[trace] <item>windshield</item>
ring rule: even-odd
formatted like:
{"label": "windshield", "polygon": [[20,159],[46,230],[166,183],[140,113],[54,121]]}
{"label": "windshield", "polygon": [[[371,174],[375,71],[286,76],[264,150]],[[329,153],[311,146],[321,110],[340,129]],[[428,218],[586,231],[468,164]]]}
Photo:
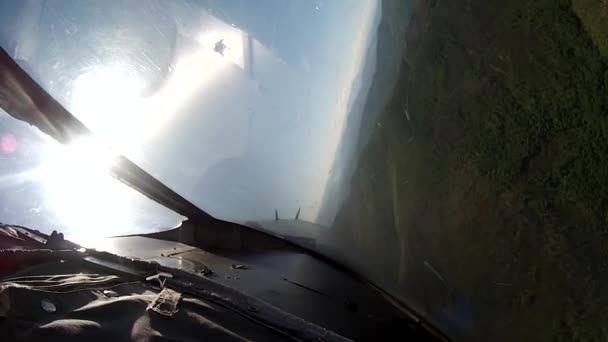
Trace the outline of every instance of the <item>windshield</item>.
{"label": "windshield", "polygon": [[[112,157],[106,148],[90,139],[82,139],[69,146],[61,145],[28,124],[13,118],[0,108],[0,222],[21,225],[34,228],[48,234],[55,230],[61,231],[70,239],[87,246],[97,246],[101,237],[132,234],[152,233],[178,226],[184,218],[155,202],[113,178],[106,172]],[[105,196],[106,191],[113,196]]]}
{"label": "windshield", "polygon": [[[604,300],[608,299],[604,277],[608,145],[606,141],[608,105],[608,8],[603,0],[421,1],[392,0],[232,1],[159,0],[125,1],[14,0],[0,3],[0,44],[38,83],[109,145],[198,207],[218,218],[247,225],[301,243],[348,266],[407,303],[454,338],[522,340],[606,340]],[[1,113],[2,184],[12,190],[4,192],[0,221],[65,230],[67,237],[81,243],[84,237],[148,232],[174,226],[182,218],[103,174],[104,153],[86,139],[60,149],[32,128]],[[65,150],[73,158],[92,158],[86,170],[66,173]],[[14,174],[34,176],[35,181],[17,182]],[[47,169],[47,159],[64,170]]]}

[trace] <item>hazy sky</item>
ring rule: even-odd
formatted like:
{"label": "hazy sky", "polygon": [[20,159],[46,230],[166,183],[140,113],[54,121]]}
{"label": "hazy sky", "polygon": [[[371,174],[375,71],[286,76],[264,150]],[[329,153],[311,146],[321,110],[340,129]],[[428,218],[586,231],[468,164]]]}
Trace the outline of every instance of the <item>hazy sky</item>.
{"label": "hazy sky", "polygon": [[146,170],[211,214],[229,220],[264,220],[273,218],[275,209],[283,216],[293,216],[301,206],[301,219],[315,221],[334,162],[352,99],[368,85],[368,80],[356,81],[364,64],[364,57],[377,28],[380,9],[377,1],[350,0],[284,1],[85,1],[49,0],[3,3],[3,13],[18,13],[20,25],[5,21],[2,45],[30,66],[34,77],[53,95],[119,151],[126,154]]}

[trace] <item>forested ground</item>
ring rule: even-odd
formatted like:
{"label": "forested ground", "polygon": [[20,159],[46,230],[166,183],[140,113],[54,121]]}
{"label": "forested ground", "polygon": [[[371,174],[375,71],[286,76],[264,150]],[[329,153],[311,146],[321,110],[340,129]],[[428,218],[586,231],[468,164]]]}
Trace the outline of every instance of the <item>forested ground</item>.
{"label": "forested ground", "polygon": [[[394,280],[402,293],[420,303],[430,313],[439,315],[451,306],[455,296],[466,298],[473,310],[472,326],[467,330],[480,340],[581,341],[608,339],[608,161],[608,1],[599,0],[419,0],[405,34],[400,40],[405,45],[394,95],[377,119],[377,126],[361,152],[347,204],[338,215],[335,226],[387,279]],[[429,264],[441,274],[450,290],[438,286],[436,276],[430,275]],[[399,13],[384,16],[384,30]]]}

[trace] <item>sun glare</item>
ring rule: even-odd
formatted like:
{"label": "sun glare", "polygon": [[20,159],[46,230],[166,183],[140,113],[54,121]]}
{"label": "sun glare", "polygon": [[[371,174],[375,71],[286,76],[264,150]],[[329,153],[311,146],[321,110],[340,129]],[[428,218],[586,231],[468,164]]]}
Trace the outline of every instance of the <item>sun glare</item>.
{"label": "sun glare", "polygon": [[127,67],[119,64],[95,67],[77,77],[74,81],[70,107],[77,117],[92,130],[103,138],[115,148],[119,148],[126,155],[138,151],[137,139],[133,139],[137,128],[136,122],[139,103],[139,93],[143,90],[143,85],[136,76],[131,74]]}
{"label": "sun glare", "polygon": [[[70,100],[69,109],[108,146],[136,161],[144,154],[144,147],[156,134],[161,134],[170,122],[176,120],[181,108],[185,105],[229,65],[238,61],[237,56],[242,55],[242,42],[231,36],[226,42],[230,43],[225,55],[218,54],[208,45],[214,42],[214,37],[206,37],[209,44],[201,44],[201,48],[186,52],[177,58],[168,78],[154,94],[142,96],[145,83],[130,64],[117,61],[113,63],[91,66],[74,80]],[[115,156],[91,137],[74,142],[68,146],[52,145],[38,171],[45,186],[47,200],[52,209],[70,229],[70,237],[74,241],[92,248],[98,238],[111,236],[117,225],[128,223],[131,217],[133,190],[114,179],[109,173]],[[9,140],[5,145],[11,148]]]}
{"label": "sun glare", "polygon": [[125,186],[110,176],[109,171],[115,159],[113,154],[109,150],[98,144],[92,139],[88,138],[73,143],[67,146],[57,145],[48,152],[40,168],[48,203],[59,218],[72,230],[77,231],[73,236],[81,236],[91,238],[106,236],[111,233],[113,225],[128,217],[130,197]]}
{"label": "sun glare", "polygon": [[118,63],[93,67],[75,79],[71,99],[70,108],[81,121],[113,147],[132,159],[137,160],[143,152],[142,147],[147,141],[163,131],[167,124],[178,119],[181,109],[185,105],[220,73],[231,62],[226,56],[222,57],[210,48],[206,47],[184,54],[177,59],[168,78],[157,92],[147,97],[141,97],[145,84],[130,66]]}

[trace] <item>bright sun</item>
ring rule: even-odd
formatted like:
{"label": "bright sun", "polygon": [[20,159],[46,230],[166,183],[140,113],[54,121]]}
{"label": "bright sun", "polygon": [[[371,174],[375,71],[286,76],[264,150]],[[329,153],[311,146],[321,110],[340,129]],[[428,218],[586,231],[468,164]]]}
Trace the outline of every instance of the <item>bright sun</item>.
{"label": "bright sun", "polygon": [[90,138],[76,141],[67,146],[55,145],[46,155],[40,169],[48,203],[56,214],[69,228],[77,233],[70,236],[76,236],[75,240],[81,243],[105,236],[112,231],[112,227],[123,220],[128,218],[130,199],[128,188],[110,176],[109,170],[113,163],[114,157],[107,148],[102,147]]}
{"label": "bright sun", "polygon": [[[206,47],[191,51],[177,59],[174,69],[162,88],[151,96],[142,98],[141,94],[144,84],[128,65],[117,62],[91,67],[74,80],[69,109],[103,141],[131,159],[136,161],[142,158],[144,144],[161,132],[167,124],[178,116],[180,107],[184,105],[231,62]],[[54,145],[48,152],[40,168],[48,203],[61,221],[70,229],[70,239],[86,246],[96,246],[101,237],[111,236],[116,230],[118,225],[128,225],[133,216],[131,212],[134,208],[132,202],[137,194],[131,189],[110,176],[109,171],[116,157],[107,148],[91,138],[86,138],[74,142],[67,146]],[[242,52],[234,50],[232,54]]]}

